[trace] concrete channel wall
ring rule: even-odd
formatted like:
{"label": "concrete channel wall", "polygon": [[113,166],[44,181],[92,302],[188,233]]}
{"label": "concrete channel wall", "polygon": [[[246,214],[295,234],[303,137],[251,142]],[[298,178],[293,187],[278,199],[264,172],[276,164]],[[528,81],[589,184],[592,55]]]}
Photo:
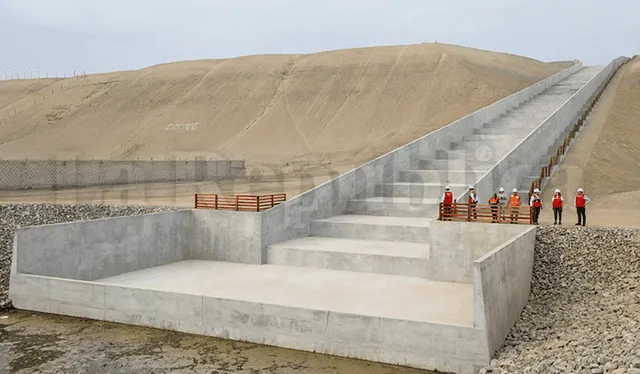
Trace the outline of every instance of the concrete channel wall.
{"label": "concrete channel wall", "polygon": [[431,232],[430,257],[428,264],[429,279],[438,281],[467,283],[471,285],[474,281],[474,260],[483,256],[511,238],[531,229],[531,226],[513,225],[472,224],[463,222],[453,222],[433,221],[430,227]]}
{"label": "concrete channel wall", "polygon": [[527,230],[474,261],[473,266],[474,300],[474,313],[475,327],[485,331],[490,356],[502,346],[507,335],[519,317],[528,300],[533,270],[536,227],[529,227]]}
{"label": "concrete channel wall", "polygon": [[[614,60],[606,66],[594,77],[542,123],[487,172],[475,185],[477,191],[484,191],[488,194],[492,191],[497,191],[500,186],[520,186],[520,182],[524,176],[528,175],[533,167],[546,152],[569,127],[575,123],[585,109],[589,101],[595,93],[608,79],[628,58],[621,57]],[[466,193],[457,200],[466,201],[468,194]]]}
{"label": "concrete channel wall", "polygon": [[17,273],[89,281],[189,259],[191,258],[191,232],[192,214],[190,210],[177,211],[54,224],[21,228],[16,230],[14,241],[13,265]]}
{"label": "concrete channel wall", "polygon": [[349,200],[358,196],[370,196],[374,193],[376,185],[393,180],[398,170],[408,169],[420,159],[434,156],[438,150],[447,150],[452,142],[460,141],[464,135],[525,102],[582,68],[581,61],[574,61],[574,65],[552,76],[542,80],[524,89],[397,149],[310,190],[262,214],[263,247],[283,241],[309,236],[311,220],[343,214]]}
{"label": "concrete channel wall", "polygon": [[171,182],[188,182],[211,181],[245,177],[245,165],[243,160],[196,160],[0,160],[0,189],[16,190],[23,189],[41,189],[82,187],[121,184],[133,184]]}

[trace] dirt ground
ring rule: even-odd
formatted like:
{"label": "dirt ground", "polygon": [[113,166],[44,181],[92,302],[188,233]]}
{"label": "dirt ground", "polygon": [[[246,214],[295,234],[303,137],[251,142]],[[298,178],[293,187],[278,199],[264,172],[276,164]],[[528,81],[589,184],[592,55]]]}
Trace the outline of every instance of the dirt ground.
{"label": "dirt ground", "polygon": [[616,75],[604,93],[585,126],[570,149],[562,163],[543,192],[543,198],[549,208],[542,212],[540,223],[545,224],[553,224],[553,212],[550,205],[555,188],[560,189],[565,197],[563,224],[573,224],[577,222],[577,214],[572,202],[578,188],[582,187],[592,203],[587,207],[587,224],[591,226],[614,227],[640,227],[640,62],[640,58],[636,57],[625,65]]}
{"label": "dirt ground", "polygon": [[282,374],[314,373],[385,374],[399,373],[406,374],[431,373],[427,371],[305,352],[173,332],[67,317],[19,311],[0,313],[0,374],[9,373],[23,374],[30,373],[181,373],[266,373]]}

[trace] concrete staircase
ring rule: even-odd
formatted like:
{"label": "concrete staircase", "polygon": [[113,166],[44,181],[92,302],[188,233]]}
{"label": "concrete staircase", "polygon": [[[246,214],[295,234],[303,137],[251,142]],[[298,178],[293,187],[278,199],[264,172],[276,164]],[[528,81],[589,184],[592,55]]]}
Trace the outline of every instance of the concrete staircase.
{"label": "concrete staircase", "polygon": [[[461,142],[452,144],[449,150],[436,152],[435,158],[415,160],[412,170],[399,170],[394,181],[376,186],[373,196],[353,199],[349,201],[344,215],[312,221],[310,237],[269,246],[267,256],[268,264],[323,268],[345,271],[378,273],[392,275],[430,278],[427,271],[429,258],[430,224],[437,217],[439,200],[442,195],[445,185],[449,185],[456,196],[460,196],[485,173],[595,75],[600,69],[596,67],[585,67],[572,75],[497,119],[464,136]],[[487,200],[493,191],[478,191],[482,201]],[[510,190],[514,186],[503,186]]]}

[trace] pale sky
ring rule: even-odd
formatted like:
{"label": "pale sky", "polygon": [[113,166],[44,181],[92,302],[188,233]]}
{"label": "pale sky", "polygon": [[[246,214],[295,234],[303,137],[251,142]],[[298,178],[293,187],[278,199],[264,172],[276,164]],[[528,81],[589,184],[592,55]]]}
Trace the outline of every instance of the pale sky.
{"label": "pale sky", "polygon": [[115,0],[103,1],[81,0],[0,0],[0,78],[5,79],[8,74],[72,74],[74,70],[89,73],[136,69],[159,63],[184,60],[220,58],[269,53],[306,53],[344,48],[421,43],[435,41],[516,54],[547,61],[580,59],[587,65],[604,64],[621,55],[630,57],[640,52],[640,0],[316,0]]}

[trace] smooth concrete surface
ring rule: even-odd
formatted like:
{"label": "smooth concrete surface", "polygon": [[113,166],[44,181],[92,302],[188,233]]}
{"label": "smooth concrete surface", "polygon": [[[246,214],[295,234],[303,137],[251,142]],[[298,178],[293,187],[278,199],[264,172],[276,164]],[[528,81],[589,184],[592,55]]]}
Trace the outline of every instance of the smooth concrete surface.
{"label": "smooth concrete surface", "polygon": [[474,261],[512,238],[535,228],[529,225],[513,225],[481,223],[474,223],[439,221],[434,221],[431,225],[430,259],[429,264],[429,279],[440,281],[457,282],[472,284],[474,280]]}
{"label": "smooth concrete surface", "polygon": [[39,275],[80,280],[93,280],[179,261],[183,261],[191,258],[191,238],[190,234],[191,214],[190,210],[111,218],[20,228],[15,231],[14,265],[17,273]]}
{"label": "smooth concrete surface", "polygon": [[575,61],[574,65],[556,74],[498,101],[467,116],[363,165],[291,199],[286,202],[263,213],[262,228],[263,246],[310,235],[312,221],[342,214],[349,200],[358,196],[371,195],[375,192],[375,186],[379,184],[393,182],[398,171],[414,168],[418,160],[435,158],[439,150],[448,150],[451,143],[460,141],[464,136],[472,133],[487,123],[497,119],[508,111],[517,107],[582,68],[581,61]]}
{"label": "smooth concrete surface", "polygon": [[500,348],[509,332],[519,317],[522,310],[526,305],[529,295],[533,269],[536,229],[531,227],[473,262],[473,277],[475,300],[474,305],[476,326],[487,332],[487,340],[490,355]]}
{"label": "smooth concrete surface", "polygon": [[314,220],[311,225],[311,234],[315,236],[331,237],[374,240],[397,241],[420,243],[430,243],[430,226],[433,220],[426,218],[402,217],[388,217],[360,215],[342,215],[324,219]]}
{"label": "smooth concrete surface", "polygon": [[268,248],[268,264],[320,268],[339,270],[428,278],[427,264],[429,257],[429,245],[425,243],[415,243],[349,239],[311,236],[306,238],[298,239],[273,245]]}
{"label": "smooth concrete surface", "polygon": [[514,186],[519,187],[522,178],[530,173],[534,165],[538,164],[539,160],[546,152],[549,146],[555,143],[560,135],[565,132],[568,127],[574,124],[594,94],[608,79],[628,58],[621,57],[614,60],[605,67],[591,67],[582,69],[582,74],[578,73],[575,77],[569,77],[570,83],[581,87],[574,91],[564,104],[549,116],[524,139],[497,163],[493,166],[491,170],[476,183],[476,188],[483,191],[495,191],[501,186]]}
{"label": "smooth concrete surface", "polygon": [[266,247],[262,247],[261,218],[260,213],[229,211],[207,210],[195,209],[191,211],[193,217],[192,236],[196,240],[192,245],[192,259],[235,262],[251,264],[262,264],[266,262]]}
{"label": "smooth concrete surface", "polygon": [[344,213],[359,215],[393,216],[398,217],[417,217],[438,218],[438,199],[434,198],[402,197],[389,197],[377,196],[363,199],[351,199],[348,203]]}

